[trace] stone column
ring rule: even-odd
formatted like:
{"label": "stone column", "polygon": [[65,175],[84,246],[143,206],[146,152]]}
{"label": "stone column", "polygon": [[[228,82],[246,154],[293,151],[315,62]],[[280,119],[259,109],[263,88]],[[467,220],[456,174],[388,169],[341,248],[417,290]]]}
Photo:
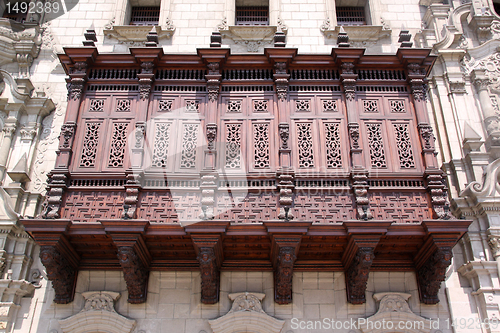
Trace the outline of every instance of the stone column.
{"label": "stone column", "polygon": [[9,155],[13,136],[17,128],[17,122],[15,123],[10,122],[5,124],[3,130],[4,134],[4,138],[2,144],[0,148],[0,181],[3,181],[3,179],[7,165],[6,164],[8,160]]}
{"label": "stone column", "polygon": [[494,109],[489,95],[488,88],[490,81],[485,74],[485,70],[473,70],[471,78],[476,88],[478,95],[480,104],[484,119],[484,124],[488,134],[487,147],[493,145],[491,144],[498,145],[500,142],[500,120]]}

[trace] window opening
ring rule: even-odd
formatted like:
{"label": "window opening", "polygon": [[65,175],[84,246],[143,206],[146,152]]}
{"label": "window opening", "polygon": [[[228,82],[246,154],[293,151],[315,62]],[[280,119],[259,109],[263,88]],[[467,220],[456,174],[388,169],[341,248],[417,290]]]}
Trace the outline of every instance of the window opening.
{"label": "window opening", "polygon": [[365,12],[365,7],[336,7],[337,21],[337,25],[342,26],[353,26],[366,25]]}
{"label": "window opening", "polygon": [[160,7],[132,7],[130,25],[159,25],[159,21]]}

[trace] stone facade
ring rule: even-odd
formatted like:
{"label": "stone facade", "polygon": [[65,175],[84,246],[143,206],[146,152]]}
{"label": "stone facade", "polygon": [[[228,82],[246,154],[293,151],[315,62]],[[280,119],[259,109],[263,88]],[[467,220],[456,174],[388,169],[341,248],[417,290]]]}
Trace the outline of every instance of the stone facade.
{"label": "stone facade", "polygon": [[[471,1],[397,0],[369,0],[363,2],[369,26],[345,27],[352,47],[365,47],[367,54],[395,54],[400,45],[398,41],[402,25],[411,34],[414,47],[430,48],[438,58],[429,77],[426,103],[435,135],[440,165],[446,172],[452,212],[456,217],[474,220],[468,232],[453,250],[453,260],[440,291],[438,305],[427,305],[420,302],[416,274],[412,272],[371,272],[366,285],[366,304],[354,305],[347,302],[344,272],[293,272],[293,303],[284,305],[275,304],[273,271],[242,272],[225,270],[220,273],[220,301],[215,304],[201,304],[201,279],[199,271],[152,271],[149,277],[147,302],[129,305],[127,284],[121,271],[79,271],[74,300],[68,304],[54,304],[54,291],[39,258],[40,249],[24,230],[18,219],[38,216],[41,211],[48,173],[53,169],[67,103],[66,75],[57,56],[65,47],[82,46],[85,31],[93,25],[97,38],[96,45],[100,53],[113,52],[128,53],[130,47],[144,47],[149,29],[128,25],[131,6],[141,2],[130,0],[81,0],[66,14],[52,19],[49,14],[23,27],[25,33],[18,32],[18,26],[6,19],[0,19],[0,143],[0,294],[0,332],[59,333],[106,330],[106,320],[122,320],[121,332],[154,333],[168,332],[181,333],[215,332],[213,321],[232,312],[232,294],[249,292],[256,295],[265,314],[283,322],[281,333],[310,331],[294,327],[294,318],[303,321],[316,321],[328,318],[340,321],[363,318],[394,319],[393,313],[404,313],[403,320],[429,319],[440,322],[440,326],[420,332],[471,332],[462,322],[476,324],[500,319],[500,286],[499,277],[500,247],[500,110],[500,18],[491,0]],[[229,47],[232,53],[263,53],[265,47],[271,47],[275,32],[284,32],[287,48],[297,48],[299,54],[316,53],[330,54],[339,34],[334,0],[269,0],[269,27],[254,29],[235,26],[235,0],[162,0],[160,4],[159,44],[167,54],[195,53],[198,48],[210,46],[213,31],[221,32],[222,47]],[[382,306],[391,298],[402,305],[393,311],[384,311]],[[85,320],[104,324],[83,330]],[[344,332],[371,332],[368,328],[358,327]],[[483,332],[500,332],[500,328],[483,327]],[[343,1],[342,6],[351,6],[353,1]],[[459,323],[452,330],[451,322]]]}

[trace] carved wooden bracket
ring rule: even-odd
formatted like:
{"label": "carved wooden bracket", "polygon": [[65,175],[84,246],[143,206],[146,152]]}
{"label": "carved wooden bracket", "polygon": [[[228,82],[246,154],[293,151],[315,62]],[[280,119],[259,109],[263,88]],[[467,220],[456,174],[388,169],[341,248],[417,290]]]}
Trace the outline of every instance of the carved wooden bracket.
{"label": "carved wooden bracket", "polygon": [[220,81],[222,76],[220,72],[223,65],[230,53],[229,49],[217,48],[210,48],[208,49],[198,49],[198,54],[204,61],[208,68],[208,74],[205,75],[207,82],[207,88],[209,100],[212,102],[216,102],[218,99],[220,88]]}
{"label": "carved wooden bracket", "polygon": [[380,238],[384,235],[392,222],[380,221],[361,222],[359,221],[352,221],[350,222],[345,222],[344,225],[349,236],[349,241],[344,252],[342,260],[345,270],[345,275],[347,295],[348,302],[352,304],[362,304],[366,302],[365,294],[368,280],[369,272],[375,257],[374,252]]}
{"label": "carved wooden bracket", "polygon": [[292,302],[292,288],[293,268],[300,246],[302,235],[273,235],[272,242],[271,259],[273,263],[274,271],[275,302],[279,304],[288,304]]}
{"label": "carved wooden bracket", "polygon": [[207,234],[203,235],[197,234],[191,236],[197,255],[197,259],[200,265],[201,275],[201,302],[204,304],[214,304],[219,301],[220,279],[220,267],[223,261],[222,240],[220,235]]}
{"label": "carved wooden bracket", "polygon": [[107,220],[101,222],[105,229],[106,233],[110,235],[117,249],[117,256],[123,271],[129,295],[128,302],[132,304],[137,304],[144,303],[147,298],[147,290],[149,275],[149,266],[151,261],[151,257],[142,236],[149,225],[149,221],[139,220]]}
{"label": "carved wooden bracket", "polygon": [[439,301],[438,295],[441,284],[445,279],[446,275],[446,270],[451,263],[452,255],[451,247],[443,247],[437,249],[433,254],[418,271],[417,278],[419,286],[419,294],[421,302],[428,304],[437,304]]}

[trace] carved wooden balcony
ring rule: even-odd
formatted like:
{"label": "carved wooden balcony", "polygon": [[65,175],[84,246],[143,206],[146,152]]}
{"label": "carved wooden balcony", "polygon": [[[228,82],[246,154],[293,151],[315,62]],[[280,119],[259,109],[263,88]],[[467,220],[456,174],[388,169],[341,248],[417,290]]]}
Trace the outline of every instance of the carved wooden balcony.
{"label": "carved wooden balcony", "polygon": [[457,220],[450,216],[443,174],[437,167],[432,131],[425,106],[425,78],[434,60],[427,49],[400,49],[396,55],[364,56],[364,49],[334,49],[331,55],[297,55],[297,49],[267,48],[264,55],[231,55],[227,49],[199,49],[197,55],[164,55],[161,48],[132,48],[129,54],[99,54],[95,48],[67,48],[60,59],[69,76],[69,101],[55,168],[50,175],[45,209],[37,219],[23,220],[26,229],[42,247],[42,262],[48,267],[58,303],[71,302],[78,269],[122,269],[127,283],[131,304],[146,301],[149,270],[201,269],[202,275],[202,302],[213,304],[219,300],[219,276],[221,270],[274,270],[276,303],[291,303],[293,270],[345,271],[349,301],[354,304],[363,303],[369,271],[417,271],[422,303],[435,304],[445,270],[451,261],[451,249],[467,230],[470,221]]}

